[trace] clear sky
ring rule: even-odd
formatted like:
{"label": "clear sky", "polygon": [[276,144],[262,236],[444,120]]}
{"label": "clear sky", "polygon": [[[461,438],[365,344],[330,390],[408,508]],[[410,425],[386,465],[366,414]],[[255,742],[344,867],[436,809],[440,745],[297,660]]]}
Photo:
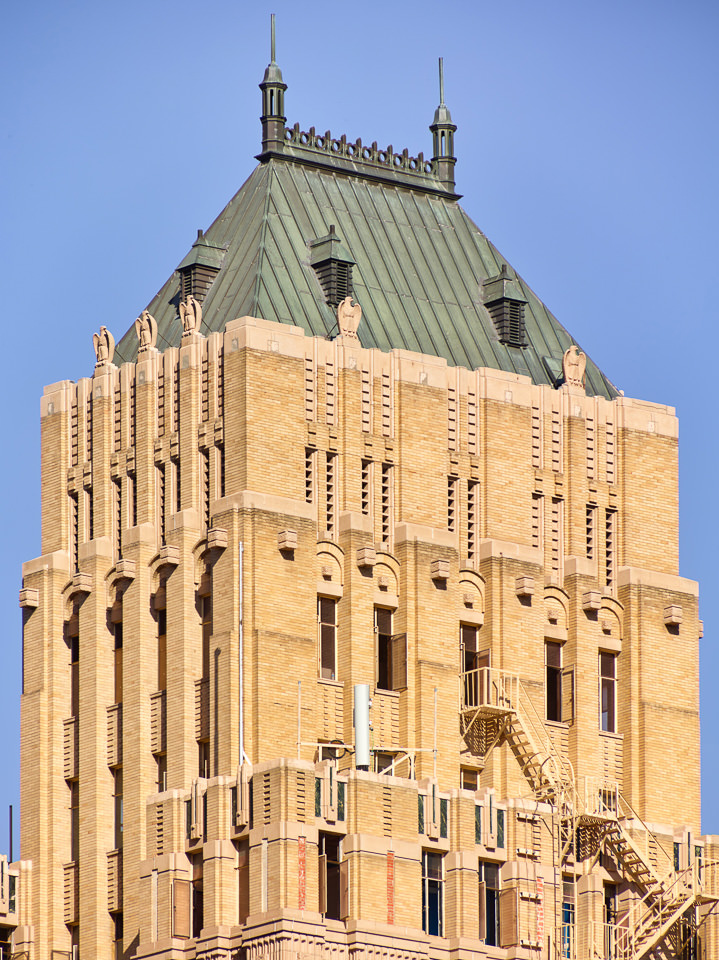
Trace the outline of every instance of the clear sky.
{"label": "clear sky", "polygon": [[3,410],[8,443],[0,484],[5,511],[0,549],[0,711],[3,776],[0,780],[0,849],[7,849],[6,806],[19,803],[20,563],[39,554],[39,400],[44,384],[93,374],[92,334],[104,323],[119,339],[186,254],[199,227],[206,228],[250,173],[260,148],[260,81],[269,57],[269,13],[277,12],[278,60],[285,78],[287,122],[430,154],[429,124],[438,101],[437,56],[444,56],[446,99],[456,125],[457,185],[468,213],[626,396],[676,405],[680,421],[681,574],[700,581],[705,634],[701,644],[704,831],[719,833],[719,655],[716,648],[719,516],[716,382],[708,362],[719,340],[716,323],[718,125],[717,121],[719,6],[710,0],[605,0],[601,3],[538,0],[329,3],[156,0],[27,2],[5,5],[3,16],[0,261],[5,272]]}

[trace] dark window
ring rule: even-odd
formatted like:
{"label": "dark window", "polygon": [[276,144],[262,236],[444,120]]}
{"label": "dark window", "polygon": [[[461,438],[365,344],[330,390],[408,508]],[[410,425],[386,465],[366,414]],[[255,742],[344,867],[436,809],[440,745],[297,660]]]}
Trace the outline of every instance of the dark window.
{"label": "dark window", "polygon": [[340,866],[340,837],[332,834],[320,833],[319,839],[320,869],[320,891],[324,881],[324,903],[320,903],[321,911],[328,918],[337,920],[341,919],[341,900],[340,889],[341,885]]}
{"label": "dark window", "polygon": [[430,935],[443,936],[443,855],[433,852],[423,851],[422,862],[422,922],[423,931]]}
{"label": "dark window", "polygon": [[158,610],[158,646],[157,653],[158,657],[157,661],[158,675],[158,690],[165,690],[167,685],[167,620],[165,608]]}
{"label": "dark window", "polygon": [[114,953],[115,960],[122,960],[123,956],[123,926],[124,928],[122,912],[114,915],[113,920],[114,929],[113,933]]}
{"label": "dark window", "polygon": [[337,601],[329,598],[319,597],[318,603],[319,642],[320,654],[320,676],[325,679],[336,680],[336,642],[337,620]]}
{"label": "dark window", "polygon": [[377,688],[385,690],[400,690],[407,687],[407,651],[406,634],[392,635],[392,611],[384,608],[375,607],[375,630],[377,641]]}
{"label": "dark window", "polygon": [[77,862],[79,858],[79,785],[77,781],[73,781],[68,784],[70,791],[70,834],[71,860]]}
{"label": "dark window", "polygon": [[574,885],[573,880],[563,880],[563,887],[562,912],[562,947],[561,956],[564,958],[570,958],[574,956],[575,922],[575,908]]}
{"label": "dark window", "polygon": [[79,636],[76,634],[69,637],[71,658],[70,667],[70,686],[71,716],[77,717],[79,713]]}
{"label": "dark window", "polygon": [[599,657],[600,679],[600,706],[601,730],[612,733],[616,732],[616,654],[600,652]]}
{"label": "dark window", "polygon": [[123,624],[120,622],[114,624],[114,702],[118,704],[122,703],[123,697]]}
{"label": "dark window", "polygon": [[460,624],[460,640],[461,646],[462,668],[464,675],[464,706],[470,707],[479,705],[479,688],[480,680],[478,672],[480,666],[478,649],[478,626]]}
{"label": "dark window", "polygon": [[210,670],[210,649],[213,626],[213,619],[212,598],[210,595],[201,597],[200,602],[202,635],[202,675],[203,679],[209,678]]}
{"label": "dark window", "polygon": [[479,861],[480,895],[479,909],[480,913],[480,923],[479,938],[484,940],[487,945],[499,946],[499,868],[497,864]]}
{"label": "dark window", "polygon": [[123,778],[122,769],[118,768],[113,771],[113,797],[114,819],[114,848],[120,850],[123,846]]}
{"label": "dark window", "polygon": [[389,769],[394,761],[394,755],[391,753],[378,751],[374,754],[375,770],[377,773],[381,773]]}
{"label": "dark window", "polygon": [[478,780],[478,773],[477,769],[471,768],[462,768],[460,772],[460,783],[461,789],[476,791],[479,785]]}
{"label": "dark window", "polygon": [[167,788],[167,758],[166,754],[156,755],[157,773],[157,788],[158,792],[164,792]]}
{"label": "dark window", "polygon": [[551,641],[545,641],[546,692],[546,717],[548,721],[562,721],[562,644]]}

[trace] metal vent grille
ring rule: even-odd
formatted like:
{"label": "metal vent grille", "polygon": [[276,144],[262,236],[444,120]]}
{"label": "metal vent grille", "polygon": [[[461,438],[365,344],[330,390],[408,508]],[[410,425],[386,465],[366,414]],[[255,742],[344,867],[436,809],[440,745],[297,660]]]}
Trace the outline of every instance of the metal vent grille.
{"label": "metal vent grille", "polygon": [[313,266],[319,280],[326,302],[335,308],[340,302],[353,293],[352,282],[352,264],[334,259],[328,259]]}
{"label": "metal vent grille", "polygon": [[180,270],[181,292],[181,297],[183,301],[192,296],[199,302],[203,302],[215,278],[219,272],[219,268],[215,268],[204,264],[194,264]]}
{"label": "metal vent grille", "polygon": [[524,314],[525,304],[520,301],[503,298],[486,305],[488,311],[495,325],[500,342],[510,346],[519,347],[526,346],[525,318]]}

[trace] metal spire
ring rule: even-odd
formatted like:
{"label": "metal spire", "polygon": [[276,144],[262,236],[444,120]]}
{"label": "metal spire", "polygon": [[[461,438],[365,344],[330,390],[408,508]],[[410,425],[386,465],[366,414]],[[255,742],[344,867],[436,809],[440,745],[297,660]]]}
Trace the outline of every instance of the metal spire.
{"label": "metal spire", "polygon": [[[444,106],[444,85],[443,62],[443,57],[439,57],[439,77],[440,99],[440,106]],[[274,29],[274,14],[273,16],[273,31]]]}
{"label": "metal spire", "polygon": [[271,15],[271,63],[274,64],[275,62],[275,15],[273,12]]}

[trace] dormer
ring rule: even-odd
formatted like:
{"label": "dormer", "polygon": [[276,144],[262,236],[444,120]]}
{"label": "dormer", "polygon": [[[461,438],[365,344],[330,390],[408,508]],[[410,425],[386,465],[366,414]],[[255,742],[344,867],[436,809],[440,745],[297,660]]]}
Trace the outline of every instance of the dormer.
{"label": "dormer", "polygon": [[178,268],[181,284],[181,300],[186,301],[190,295],[202,304],[211,285],[219,271],[226,251],[223,247],[206,239],[202,230],[198,229],[197,238],[190,251]]}

